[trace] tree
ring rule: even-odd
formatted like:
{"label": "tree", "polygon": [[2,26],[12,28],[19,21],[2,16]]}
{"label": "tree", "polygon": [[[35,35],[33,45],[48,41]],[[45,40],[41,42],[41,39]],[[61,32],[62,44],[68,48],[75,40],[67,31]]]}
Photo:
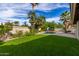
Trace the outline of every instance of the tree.
{"label": "tree", "polygon": [[35,32],[35,28],[36,18],[36,14],[34,10],[35,6],[39,5],[37,4],[39,3],[31,3],[32,9],[33,10],[28,13],[28,17],[30,20],[29,21],[31,24],[31,32]]}
{"label": "tree", "polygon": [[13,24],[9,22],[8,22],[4,24],[1,24],[0,27],[0,39],[2,40],[6,39],[9,34],[9,31],[11,31],[13,27]]}
{"label": "tree", "polygon": [[53,30],[54,32],[56,25],[55,27],[56,24],[53,20],[52,22],[48,22],[48,24],[49,30]]}
{"label": "tree", "polygon": [[47,28],[50,28],[48,29],[54,31],[57,24],[53,21],[51,22],[45,22],[45,23],[42,27],[43,30],[47,30]]}
{"label": "tree", "polygon": [[32,11],[34,11],[34,8],[40,3],[31,3],[32,7]]}
{"label": "tree", "polygon": [[5,30],[4,31],[4,26],[1,22],[0,29],[0,36],[2,36],[3,35]]}
{"label": "tree", "polygon": [[26,20],[24,23],[24,26],[27,26]]}
{"label": "tree", "polygon": [[15,21],[14,24],[16,26],[20,25],[19,24],[19,21]]}
{"label": "tree", "polygon": [[5,23],[4,27],[5,29],[6,34],[7,33],[13,29],[13,23],[8,22],[6,23]]}
{"label": "tree", "polygon": [[35,12],[31,11],[28,13],[29,22],[31,25],[31,32],[34,32],[35,28],[36,19],[36,15]]}
{"label": "tree", "polygon": [[63,28],[63,24],[61,23],[57,23],[56,26],[58,28]]}
{"label": "tree", "polygon": [[66,11],[65,12],[61,14],[60,19],[62,22],[63,20],[64,28],[65,32],[67,32],[68,26],[69,28],[70,20],[70,12]]}
{"label": "tree", "polygon": [[31,10],[28,14],[28,18],[31,20],[28,21],[32,24],[31,25],[35,24],[36,17],[36,13],[32,11]]}
{"label": "tree", "polygon": [[39,16],[39,18],[38,16],[35,24],[35,28],[39,31],[39,29],[41,29],[43,25],[44,25],[46,21],[44,16]]}
{"label": "tree", "polygon": [[39,31],[39,28],[41,28],[45,22],[45,17],[43,16],[37,16],[34,10],[35,6],[39,5],[37,4],[39,3],[31,3],[32,7],[32,12],[31,10],[28,14],[29,21],[31,24],[31,30],[35,31],[34,30],[37,32]]}
{"label": "tree", "polygon": [[25,20],[21,26],[28,27],[28,25],[26,21]]}

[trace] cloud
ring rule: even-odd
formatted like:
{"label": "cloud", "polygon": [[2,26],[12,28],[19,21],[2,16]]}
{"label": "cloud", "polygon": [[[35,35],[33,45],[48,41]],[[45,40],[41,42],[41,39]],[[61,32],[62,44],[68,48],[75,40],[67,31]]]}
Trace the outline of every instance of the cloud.
{"label": "cloud", "polygon": [[[29,20],[28,18],[27,20],[27,15],[30,10],[32,10],[32,7],[30,3],[0,3],[0,19],[2,20],[9,21],[9,20],[12,21],[20,21],[21,25],[23,21],[24,22],[26,20],[28,25],[29,23],[30,25]],[[48,11],[54,10],[58,8],[65,8],[63,7],[68,8],[69,8],[69,5],[68,4],[64,4],[56,3],[58,4],[54,3],[40,3],[39,5],[35,7],[35,10],[39,10],[45,12],[44,14],[47,12],[50,13]],[[46,19],[47,17],[46,21],[51,22],[52,21],[59,22],[59,17],[57,17],[51,18],[52,16],[51,15],[53,15],[51,12],[50,16],[50,18],[47,18],[48,15],[47,13],[46,15]],[[39,13],[41,14],[40,11]],[[0,23],[1,22],[3,21],[0,21]],[[44,16],[45,16],[45,15],[44,15]]]}
{"label": "cloud", "polygon": [[30,4],[26,3],[28,4],[22,3],[0,3],[0,17],[1,19],[5,18],[5,19],[16,16],[22,16],[20,17],[24,16],[22,17],[26,16],[27,18],[27,8],[29,11],[30,7]]}
{"label": "cloud", "polygon": [[13,18],[8,18],[6,19],[2,19],[0,22],[3,22],[1,23],[6,22],[10,22],[19,21],[19,24],[22,25],[26,20],[19,19]]}
{"label": "cloud", "polygon": [[8,9],[8,10],[0,12],[0,18],[6,18],[14,16],[16,14],[12,9]]}
{"label": "cloud", "polygon": [[29,19],[27,19],[26,22],[27,25],[31,26],[30,22],[29,24]]}
{"label": "cloud", "polygon": [[60,22],[59,19],[60,21],[60,17],[55,17],[51,18],[47,18],[46,21],[49,22],[55,21],[56,23]]}
{"label": "cloud", "polygon": [[69,8],[69,5],[67,4],[55,3],[44,3],[40,4],[34,9],[39,10],[46,12],[51,11],[49,10],[53,10],[59,8],[65,8],[63,7],[68,8]]}
{"label": "cloud", "polygon": [[7,8],[16,9],[20,9],[24,8],[27,9],[31,9],[28,7],[31,7],[29,3],[0,3],[0,9],[9,9]]}
{"label": "cloud", "polygon": [[5,19],[5,18],[1,20],[0,19],[0,23],[8,22],[9,21],[10,22],[19,21],[20,26],[21,25],[25,22],[26,22],[26,24],[30,26],[32,24],[29,23],[29,19],[24,20],[20,19],[13,18],[9,18]]}

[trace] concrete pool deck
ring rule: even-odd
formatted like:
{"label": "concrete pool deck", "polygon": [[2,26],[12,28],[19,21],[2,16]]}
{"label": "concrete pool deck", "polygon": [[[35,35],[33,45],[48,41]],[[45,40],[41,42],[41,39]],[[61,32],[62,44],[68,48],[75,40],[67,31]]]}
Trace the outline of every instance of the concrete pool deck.
{"label": "concrete pool deck", "polygon": [[63,36],[67,37],[76,38],[75,34],[73,34],[61,32],[50,33],[42,32],[38,32],[40,33],[36,33],[39,34],[50,35],[52,35]]}

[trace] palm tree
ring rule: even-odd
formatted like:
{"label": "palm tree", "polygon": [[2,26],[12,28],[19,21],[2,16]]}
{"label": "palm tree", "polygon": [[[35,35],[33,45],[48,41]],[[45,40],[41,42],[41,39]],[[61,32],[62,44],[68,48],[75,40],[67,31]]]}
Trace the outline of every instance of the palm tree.
{"label": "palm tree", "polygon": [[28,16],[31,16],[28,18],[30,18],[29,22],[30,22],[32,26],[33,24],[32,28],[33,27],[35,26],[36,18],[36,14],[34,10],[34,8],[39,4],[37,3],[31,3],[32,7],[32,11],[29,12]]}
{"label": "palm tree", "polygon": [[20,25],[19,24],[19,21],[15,21],[14,24],[16,26]]}
{"label": "palm tree", "polygon": [[35,24],[35,29],[36,27],[37,31],[42,28],[42,27],[46,21],[45,22],[45,17],[43,16],[39,16],[39,18],[38,16]]}
{"label": "palm tree", "polygon": [[70,12],[66,11],[65,12],[61,14],[60,19],[62,22],[63,20],[64,28],[65,32],[67,32],[68,26],[69,28],[70,18]]}
{"label": "palm tree", "polygon": [[36,21],[36,24],[41,27],[46,21],[44,16],[39,16]]}
{"label": "palm tree", "polygon": [[28,26],[26,21],[24,21],[22,26]]}
{"label": "palm tree", "polygon": [[34,30],[35,29],[36,17],[37,17],[35,12],[34,9],[36,5],[37,7],[38,3],[31,3],[32,9],[33,10],[28,13],[28,17],[30,20],[29,21],[31,24],[31,30],[33,30],[32,33]]}
{"label": "palm tree", "polygon": [[34,11],[34,8],[39,4],[37,3],[31,3],[32,7],[32,11]]}
{"label": "palm tree", "polygon": [[29,22],[31,25],[31,30],[33,30],[32,33],[34,31],[35,27],[36,20],[36,16],[35,12],[31,11],[28,13]]}
{"label": "palm tree", "polygon": [[43,16],[37,16],[34,10],[34,8],[39,4],[37,3],[31,3],[32,7],[32,12],[31,10],[28,14],[28,18],[31,19],[29,21],[31,24],[31,29],[36,31],[37,28],[37,32],[39,28],[41,28],[45,21],[45,17]]}
{"label": "palm tree", "polygon": [[33,25],[34,24],[36,19],[36,15],[35,12],[30,11],[28,14],[28,18],[30,18],[29,22]]}

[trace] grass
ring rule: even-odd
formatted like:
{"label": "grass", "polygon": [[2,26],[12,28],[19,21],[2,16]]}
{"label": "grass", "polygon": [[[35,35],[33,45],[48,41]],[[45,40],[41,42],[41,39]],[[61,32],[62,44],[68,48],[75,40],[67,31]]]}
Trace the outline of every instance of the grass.
{"label": "grass", "polygon": [[75,39],[71,38],[64,37],[51,35],[35,35],[33,36],[27,36],[21,37],[17,39],[6,42],[1,42],[0,45],[0,55],[4,55],[17,56],[74,56],[79,55],[79,41]]}

